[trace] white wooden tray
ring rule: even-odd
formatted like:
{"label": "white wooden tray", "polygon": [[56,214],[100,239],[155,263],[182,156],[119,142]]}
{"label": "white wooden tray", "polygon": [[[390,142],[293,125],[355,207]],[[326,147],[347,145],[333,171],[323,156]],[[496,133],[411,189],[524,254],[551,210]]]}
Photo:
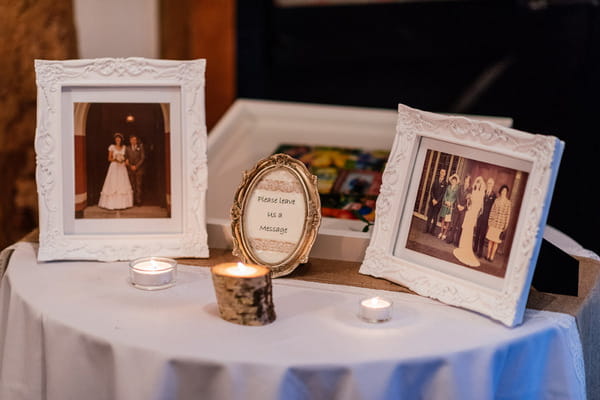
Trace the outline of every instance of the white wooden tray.
{"label": "white wooden tray", "polygon": [[[232,241],[229,214],[235,192],[242,179],[243,171],[251,169],[260,159],[271,155],[280,144],[299,144],[359,148],[367,150],[390,150],[394,139],[397,110],[388,110],[240,99],[236,101],[208,135],[208,168],[207,217],[208,243],[210,247],[223,248],[232,248]],[[361,221],[330,218],[323,218],[317,239],[311,253],[311,257],[361,262],[371,234],[361,232],[364,225]],[[483,117],[509,127],[512,123],[511,118]]]}

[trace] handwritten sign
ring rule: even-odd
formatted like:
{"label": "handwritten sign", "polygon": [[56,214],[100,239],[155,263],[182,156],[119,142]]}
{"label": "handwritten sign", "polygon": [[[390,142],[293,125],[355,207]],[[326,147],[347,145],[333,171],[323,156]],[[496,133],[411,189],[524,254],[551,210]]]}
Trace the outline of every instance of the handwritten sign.
{"label": "handwritten sign", "polygon": [[290,273],[301,263],[307,262],[309,253],[316,238],[321,219],[320,199],[317,187],[317,177],[311,174],[303,163],[285,154],[276,154],[259,161],[253,169],[244,173],[242,182],[236,192],[231,211],[233,242],[233,255],[239,256],[242,261],[269,266],[272,277],[284,276]]}
{"label": "handwritten sign", "polygon": [[296,249],[303,233],[306,213],[306,201],[304,191],[301,183],[295,175],[283,168],[277,168],[263,175],[257,183],[247,201],[245,212],[245,231],[251,249],[259,259],[267,263],[277,263],[283,261],[292,252]]}

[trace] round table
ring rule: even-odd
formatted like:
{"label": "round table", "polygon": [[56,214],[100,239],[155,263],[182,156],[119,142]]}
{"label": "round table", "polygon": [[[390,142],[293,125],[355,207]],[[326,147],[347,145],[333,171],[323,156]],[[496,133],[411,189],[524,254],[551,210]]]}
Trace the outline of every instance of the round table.
{"label": "round table", "polygon": [[[18,243],[0,287],[0,399],[110,399],[119,400],[224,398],[281,399],[482,399],[585,398],[585,378],[580,340],[574,318],[566,314],[527,310],[523,325],[511,329],[480,315],[414,295],[283,279],[275,279],[273,291],[277,320],[263,327],[242,326],[223,321],[218,315],[209,269],[180,265],[176,286],[157,292],[140,291],[129,284],[127,263],[71,262],[37,263],[35,243]],[[357,317],[359,299],[376,293],[394,301],[393,320],[379,324],[368,324]]]}

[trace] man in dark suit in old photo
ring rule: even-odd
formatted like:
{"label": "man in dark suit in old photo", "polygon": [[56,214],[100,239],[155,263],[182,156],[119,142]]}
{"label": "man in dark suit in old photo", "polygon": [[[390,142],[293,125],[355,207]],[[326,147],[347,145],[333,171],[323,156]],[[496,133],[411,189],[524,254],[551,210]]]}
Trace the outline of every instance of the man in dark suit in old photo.
{"label": "man in dark suit in old photo", "polygon": [[478,218],[475,230],[474,251],[480,259],[483,255],[485,238],[488,228],[488,222],[492,206],[497,196],[493,189],[495,182],[493,178],[489,178],[486,183],[486,190],[484,195],[482,211]]}
{"label": "man in dark suit in old photo", "polygon": [[142,195],[145,154],[143,144],[139,142],[138,136],[132,135],[129,138],[130,145],[126,149],[126,163],[131,184],[134,194],[134,205],[139,206],[142,204]]}
{"label": "man in dark suit in old photo", "polygon": [[430,191],[430,196],[431,196],[428,210],[427,215],[427,219],[425,232],[435,235],[435,231],[441,206],[441,202],[448,184],[446,180],[446,169],[440,169],[439,173],[439,177],[432,183]]}

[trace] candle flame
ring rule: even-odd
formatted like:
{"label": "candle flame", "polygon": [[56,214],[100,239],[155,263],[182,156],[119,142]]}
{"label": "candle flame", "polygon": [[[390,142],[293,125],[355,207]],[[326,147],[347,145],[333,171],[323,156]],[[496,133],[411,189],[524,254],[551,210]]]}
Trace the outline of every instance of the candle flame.
{"label": "candle flame", "polygon": [[132,268],[141,271],[153,273],[156,271],[161,271],[174,267],[167,262],[163,261],[159,259],[149,258],[132,264]]}
{"label": "candle flame", "polygon": [[240,262],[238,262],[237,265],[238,272],[245,274],[250,273],[253,269]]}
{"label": "candle flame", "polygon": [[390,306],[391,304],[390,302],[382,298],[377,296],[378,297],[373,297],[365,300],[361,303],[366,307],[373,308],[385,308]]}
{"label": "candle flame", "polygon": [[368,299],[368,300],[366,305],[371,306],[377,306],[379,303],[379,297],[375,297]]}
{"label": "candle flame", "polygon": [[248,266],[240,262],[238,262],[236,266],[232,266],[225,269],[226,273],[234,276],[238,276],[242,277],[251,276],[257,273],[257,268],[256,268],[252,266]]}

